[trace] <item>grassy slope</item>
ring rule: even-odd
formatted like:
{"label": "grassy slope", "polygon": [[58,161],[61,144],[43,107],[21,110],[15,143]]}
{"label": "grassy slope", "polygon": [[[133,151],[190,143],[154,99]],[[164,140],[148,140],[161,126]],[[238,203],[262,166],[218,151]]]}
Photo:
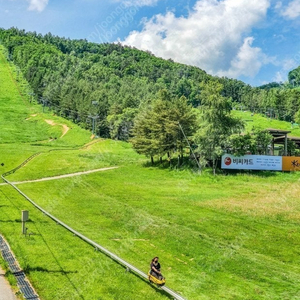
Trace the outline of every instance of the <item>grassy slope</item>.
{"label": "grassy slope", "polygon": [[247,111],[233,111],[233,115],[240,117],[240,118],[246,122],[246,129],[247,131],[251,131],[253,127],[258,128],[264,129],[269,128],[287,130],[291,131],[290,136],[300,136],[300,130],[299,126],[292,128],[291,123],[274,119],[266,118],[266,117],[259,114],[256,114],[252,115],[251,112]]}
{"label": "grassy slope", "polygon": [[[193,174],[187,171],[170,171],[143,167],[143,158],[136,155],[127,144],[110,141],[102,141],[85,149],[44,153],[9,178],[14,180],[31,179],[118,164],[120,169],[56,181],[20,185],[21,189],[62,220],[120,255],[146,272],[150,257],[160,255],[169,285],[190,299],[297,299],[300,278],[298,245],[300,241],[299,222],[298,184],[299,174],[266,173],[266,177],[255,175],[220,176],[215,178]],[[43,216],[8,186],[0,186],[0,231],[5,234],[18,258],[43,299],[165,299],[167,298],[136,277],[125,273],[123,269]],[[15,166],[31,153],[57,147],[70,148],[88,140],[88,134],[74,126],[64,138],[49,143],[49,127],[44,127],[44,119],[54,119],[51,115],[43,116],[38,110],[41,127],[38,137],[44,142],[34,142],[37,146],[21,143],[17,134],[12,133],[9,138],[10,144],[1,144],[1,160],[5,159],[4,169]],[[20,213],[22,209],[30,209],[29,232],[35,233],[29,239],[20,235]],[[16,96],[11,85],[5,101],[15,101]],[[33,108],[20,105],[16,111],[25,110],[29,116]],[[30,123],[24,122],[22,130],[31,132]],[[5,82],[10,80],[0,72],[0,79]],[[29,143],[36,133],[26,135]],[[68,123],[59,118],[55,123]],[[12,119],[11,128],[16,120]],[[0,66],[2,72],[4,62]]]}
{"label": "grassy slope", "polygon": [[93,152],[105,153],[110,150],[109,161],[116,155],[116,159],[122,154],[126,158],[119,169],[96,174],[57,181],[20,185],[22,189],[46,209],[98,242],[147,272],[148,259],[157,254],[161,257],[166,275],[170,286],[186,295],[188,299],[291,299],[298,294],[297,286],[300,280],[299,269],[298,245],[300,241],[299,224],[299,212],[300,206],[297,200],[299,175],[278,173],[264,177],[256,175],[222,176],[215,178],[208,176],[199,176],[186,171],[178,172],[145,168],[141,164],[130,165],[130,158],[134,161],[135,154],[121,144],[107,141],[93,146]]}
{"label": "grassy slope", "polygon": [[[74,237],[45,217],[8,186],[1,186],[0,191],[0,231],[8,240],[26,272],[36,288],[42,299],[133,299],[135,289],[139,291],[142,299],[152,299],[157,296],[157,292],[136,277],[125,273],[124,269],[114,263],[106,257],[97,253],[89,246]],[[22,91],[15,77],[14,66],[8,64],[1,52],[0,59],[0,105],[1,109],[0,120],[1,127],[0,138],[0,160],[5,164],[1,167],[1,173],[15,167],[34,153],[42,151],[44,156],[54,154],[48,165],[44,158],[41,163],[44,169],[51,169],[51,165],[59,158],[63,160],[63,155],[74,150],[61,150],[57,152],[48,152],[56,148],[63,149],[74,149],[90,141],[90,134],[68,121],[48,113],[42,114],[40,106],[29,103],[27,96],[22,96]],[[20,211],[24,209],[29,209],[32,222],[28,223],[29,227],[36,235],[25,239],[20,233]],[[65,124],[72,129],[61,139],[62,129],[60,125],[51,126],[44,121],[51,120],[58,124]],[[67,165],[74,164],[76,163],[68,160]],[[158,299],[164,299],[167,297],[158,295]],[[65,166],[59,163],[60,170]]]}
{"label": "grassy slope", "polygon": [[[7,186],[0,186],[0,231],[7,239],[16,255],[42,299],[134,299],[137,291],[141,299],[166,299],[166,295],[162,295],[140,279],[125,272],[123,268],[113,262],[105,256],[96,252],[89,246],[74,237],[45,217],[11,188]],[[89,152],[90,145],[85,149],[75,150],[90,142],[90,133],[68,121],[48,113],[41,113],[41,107],[30,102],[20,85],[21,77],[17,78],[14,66],[8,64],[1,52],[0,57],[0,105],[1,109],[0,120],[1,127],[0,138],[0,163],[5,163],[0,168],[1,173],[12,169],[36,152],[43,153],[28,164],[27,167],[34,166],[36,172],[34,176],[41,176],[45,173],[51,174],[52,170],[57,174],[84,169],[110,165],[112,161],[104,163],[93,154]],[[24,209],[29,209],[31,222],[28,222],[29,231],[36,233],[29,238],[24,238],[20,233],[20,212]],[[57,124],[64,124],[71,128],[62,139],[62,125],[49,126],[44,120],[51,120]],[[34,161],[40,159],[39,163],[35,166]],[[69,160],[69,153],[74,153]]]}

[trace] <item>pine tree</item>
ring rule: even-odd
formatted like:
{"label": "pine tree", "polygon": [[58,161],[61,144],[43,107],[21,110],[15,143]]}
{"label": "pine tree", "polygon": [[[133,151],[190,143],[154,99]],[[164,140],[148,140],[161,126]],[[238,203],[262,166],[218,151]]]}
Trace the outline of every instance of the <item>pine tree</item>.
{"label": "pine tree", "polygon": [[223,89],[223,85],[215,81],[210,81],[204,84],[201,84],[201,102],[202,104],[200,108],[201,114],[201,122],[199,131],[197,132],[196,139],[201,156],[206,160],[212,160],[213,166],[213,170],[214,176],[216,169],[216,160],[222,155],[224,147],[225,147],[228,139],[233,133],[239,133],[243,128],[243,123],[238,119],[231,116],[231,99],[223,97],[221,93]]}
{"label": "pine tree", "polygon": [[179,125],[180,123],[186,135],[190,136],[195,132],[196,126],[196,119],[195,112],[192,106],[188,105],[185,97],[181,97],[180,99],[172,99],[169,93],[165,90],[161,90],[158,95],[158,99],[154,100],[146,109],[142,110],[137,117],[132,131],[133,137],[131,141],[135,150],[139,153],[150,156],[153,162],[153,156],[158,156],[161,158],[167,154],[170,160],[172,152],[179,151],[182,157],[183,155],[184,137]]}

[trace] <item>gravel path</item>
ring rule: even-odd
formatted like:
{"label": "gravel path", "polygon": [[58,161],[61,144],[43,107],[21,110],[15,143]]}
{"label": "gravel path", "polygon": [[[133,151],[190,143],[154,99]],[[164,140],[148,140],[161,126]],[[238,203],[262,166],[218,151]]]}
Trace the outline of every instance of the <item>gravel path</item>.
{"label": "gravel path", "polygon": [[[87,174],[93,173],[110,170],[118,168],[119,167],[106,167],[108,168],[95,169],[93,170],[85,171],[74,173],[62,175],[50,177],[47,177],[39,179],[25,181],[11,182],[14,184],[21,184],[37,182],[55,180],[71,177],[84,175]],[[6,183],[0,183],[0,187],[2,185],[6,185]]]}
{"label": "gravel path", "polygon": [[17,300],[17,299],[11,288],[9,284],[5,278],[5,276],[4,278],[5,273],[0,267],[0,300]]}

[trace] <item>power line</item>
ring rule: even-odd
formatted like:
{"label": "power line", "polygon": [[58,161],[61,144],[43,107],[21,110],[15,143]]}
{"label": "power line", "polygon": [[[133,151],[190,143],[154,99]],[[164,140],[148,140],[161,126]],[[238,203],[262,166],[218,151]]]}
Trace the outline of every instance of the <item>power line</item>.
{"label": "power line", "polygon": [[188,145],[192,153],[197,164],[199,168],[200,173],[201,171],[201,166],[198,160],[197,159],[195,154],[189,142],[183,129],[180,123],[180,122],[178,123],[181,130],[187,143],[188,143]]}

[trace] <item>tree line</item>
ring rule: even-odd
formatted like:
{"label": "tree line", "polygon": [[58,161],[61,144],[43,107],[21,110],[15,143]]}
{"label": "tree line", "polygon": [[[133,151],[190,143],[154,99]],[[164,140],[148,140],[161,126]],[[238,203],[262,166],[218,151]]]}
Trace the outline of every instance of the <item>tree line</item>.
{"label": "tree line", "polygon": [[[105,137],[132,142],[136,150],[153,158],[167,156],[170,160],[175,152],[181,160],[185,150],[184,146],[189,140],[203,157],[212,160],[213,166],[221,150],[226,148],[241,152],[241,138],[236,136],[242,131],[243,124],[231,116],[231,108],[248,110],[265,114],[270,117],[293,122],[300,120],[300,109],[299,69],[289,72],[289,82],[282,84],[272,83],[259,87],[252,87],[239,80],[215,77],[198,68],[159,58],[150,53],[118,44],[101,44],[91,43],[86,40],[72,40],[55,36],[50,33],[43,35],[14,28],[6,30],[0,28],[0,42],[6,47],[8,59],[15,63],[31,86],[36,100],[55,113],[71,120],[84,128],[91,129],[92,125],[91,119],[96,116],[96,134]],[[247,139],[243,137],[243,146]]]}

